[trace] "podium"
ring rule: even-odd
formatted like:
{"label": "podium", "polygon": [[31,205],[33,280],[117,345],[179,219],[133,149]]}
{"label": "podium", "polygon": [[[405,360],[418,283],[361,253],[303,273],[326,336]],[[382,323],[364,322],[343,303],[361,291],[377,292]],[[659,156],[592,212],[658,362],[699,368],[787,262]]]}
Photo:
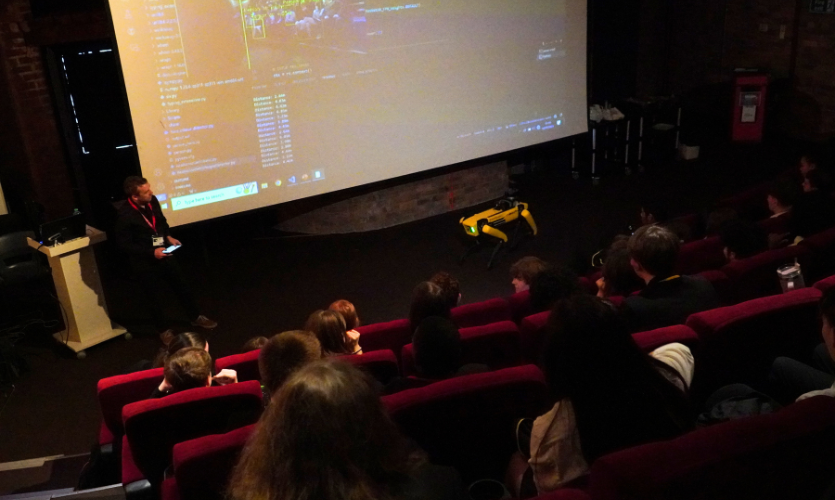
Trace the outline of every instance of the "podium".
{"label": "podium", "polygon": [[53,334],[55,338],[77,353],[78,358],[85,358],[85,349],[121,335],[130,338],[126,329],[112,322],[109,318],[97,265],[92,246],[107,240],[106,233],[86,225],[86,236],[53,246],[45,246],[28,237],[28,244],[48,257],[58,298],[66,314],[66,330]]}

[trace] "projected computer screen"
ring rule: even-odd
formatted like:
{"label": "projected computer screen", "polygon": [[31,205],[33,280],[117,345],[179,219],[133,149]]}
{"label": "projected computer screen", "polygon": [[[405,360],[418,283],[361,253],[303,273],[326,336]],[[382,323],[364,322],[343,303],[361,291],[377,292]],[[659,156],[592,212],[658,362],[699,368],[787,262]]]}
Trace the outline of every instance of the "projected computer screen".
{"label": "projected computer screen", "polygon": [[436,168],[586,132],[586,0],[402,0],[109,0],[143,176],[148,178],[171,225],[179,225]]}

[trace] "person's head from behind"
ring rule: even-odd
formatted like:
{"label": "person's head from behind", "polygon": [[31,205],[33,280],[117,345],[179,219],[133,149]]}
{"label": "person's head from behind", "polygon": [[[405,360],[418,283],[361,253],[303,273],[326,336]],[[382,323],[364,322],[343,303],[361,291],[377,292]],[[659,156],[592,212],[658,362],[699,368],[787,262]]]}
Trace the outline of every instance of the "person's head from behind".
{"label": "person's head from behind", "polygon": [[822,336],[828,352],[831,358],[835,361],[835,286],[828,289],[824,292],[819,304],[822,324]]}
{"label": "person's head from behind", "polygon": [[729,208],[720,208],[711,212],[708,215],[705,228],[705,232],[706,236],[713,236],[718,235],[720,230],[723,225],[730,222],[739,220],[739,216],[736,210]]}
{"label": "person's head from behind", "polygon": [[672,275],[676,262],[680,245],[679,237],[664,227],[648,225],[640,228],[629,238],[628,249],[631,260],[631,264],[637,275],[647,283],[656,276],[665,277]]}
{"label": "person's head from behind", "polygon": [[827,170],[817,168],[810,171],[805,177],[802,186],[804,192],[821,191],[830,191],[832,184],[832,177]]}
{"label": "person's head from behind", "polygon": [[144,205],[151,201],[153,194],[148,180],[139,176],[128,176],[123,183],[123,189],[128,198],[135,204]]}
{"label": "person's head from behind", "polygon": [[154,361],[154,367],[163,367],[167,359],[175,353],[183,349],[191,347],[195,347],[209,351],[209,344],[202,335],[194,332],[183,332],[173,337],[170,343],[162,350]]}
{"label": "person's head from behind", "polygon": [[720,239],[724,247],[723,250],[726,258],[729,262],[750,257],[768,249],[768,237],[765,231],[755,223],[739,220],[724,225],[720,231]]}
{"label": "person's head from behind", "polygon": [[543,368],[549,387],[557,399],[569,399],[574,409],[584,456],[590,461],[607,452],[654,439],[670,438],[688,426],[689,409],[682,393],[657,372],[649,356],[640,349],[629,334],[622,317],[614,307],[599,298],[588,295],[576,295],[558,302],[550,315],[546,330]]}
{"label": "person's head from behind", "polygon": [[338,312],[330,310],[318,310],[310,315],[305,325],[304,330],[312,332],[315,334],[321,345],[323,356],[350,354],[351,352],[346,343],[346,325],[345,320],[342,315]]}
{"label": "person's head from behind", "polygon": [[432,276],[429,281],[439,286],[443,291],[446,301],[450,308],[454,308],[459,304],[461,297],[460,285],[457,279],[456,279],[447,272],[441,271]]}
{"label": "person's head from behind", "polygon": [[241,350],[242,353],[246,353],[255,350],[261,349],[268,341],[267,337],[262,336],[258,336],[250,339],[246,341]]}
{"label": "person's head from behind", "polygon": [[515,292],[518,293],[528,290],[535,276],[541,272],[550,268],[550,264],[535,256],[527,256],[520,259],[511,266],[510,273]]}
{"label": "person's head from behind", "polygon": [[409,316],[410,324],[413,332],[422,321],[424,319],[431,316],[450,317],[450,307],[448,297],[443,289],[435,283],[426,281],[417,285],[413,291],[412,299]]}
{"label": "person's head from behind", "polygon": [[212,359],[205,349],[197,347],[189,347],[178,350],[167,359],[164,369],[164,375],[165,379],[171,387],[173,393],[189,389],[210,386],[212,376]]}
{"label": "person's head from behind", "polygon": [[659,204],[653,203],[645,203],[640,210],[641,225],[656,224],[666,222],[668,219],[668,213],[666,208]]}
{"label": "person's head from behind", "polygon": [[799,193],[796,183],[783,179],[771,183],[767,192],[767,198],[768,209],[775,215],[789,211],[795,202]]}
{"label": "person's head from behind", "polygon": [[814,155],[808,153],[801,156],[799,163],[799,170],[801,174],[805,179],[808,173],[817,168],[818,160]]}
{"label": "person's head from behind", "polygon": [[269,339],[261,349],[258,360],[259,371],[262,383],[270,394],[274,394],[277,389],[294,373],[306,365],[322,358],[321,344],[312,332],[300,330],[284,332],[276,335]]}
{"label": "person's head from behind", "polygon": [[323,360],[309,364],[295,373],[278,391],[244,450],[230,480],[229,497],[234,500],[263,499],[339,499],[368,500],[392,497],[392,487],[408,476],[409,457],[404,439],[386,413],[377,392],[363,373],[347,363]]}
{"label": "person's head from behind", "polygon": [[631,265],[631,261],[628,250],[624,248],[619,250],[611,251],[608,253],[602,269],[602,275],[601,280],[598,284],[599,292],[599,296],[606,297],[616,295],[625,296],[638,289],[643,285],[642,281],[636,274]]}
{"label": "person's head from behind", "polygon": [[330,310],[335,311],[340,313],[345,321],[347,330],[352,330],[358,328],[361,323],[354,304],[346,300],[343,299],[332,302],[328,308]]}
{"label": "person's head from behind", "polygon": [[531,283],[530,292],[530,299],[531,305],[536,312],[544,311],[550,309],[558,300],[581,292],[577,275],[565,266],[555,266],[536,275]]}
{"label": "person's head from behind", "polygon": [[412,340],[414,352],[415,365],[420,376],[432,379],[442,379],[450,377],[459,369],[461,364],[462,348],[459,330],[450,319],[439,317],[428,317],[422,321],[415,332]]}

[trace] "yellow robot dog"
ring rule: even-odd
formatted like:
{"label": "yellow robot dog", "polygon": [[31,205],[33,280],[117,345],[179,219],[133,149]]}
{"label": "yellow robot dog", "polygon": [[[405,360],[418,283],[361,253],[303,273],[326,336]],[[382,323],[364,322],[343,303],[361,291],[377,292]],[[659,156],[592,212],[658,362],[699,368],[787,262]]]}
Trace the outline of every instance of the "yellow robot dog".
{"label": "yellow robot dog", "polygon": [[[462,217],[459,222],[463,227],[467,235],[476,239],[476,244],[469,247],[460,260],[461,263],[471,252],[480,247],[482,234],[499,240],[488,262],[488,269],[492,268],[493,261],[501,247],[505,244],[510,243],[513,249],[518,241],[511,242],[516,239],[522,220],[526,222],[533,235],[537,235],[537,227],[527,203],[521,202],[511,197],[500,199],[493,208],[489,209],[468,217]],[[497,228],[516,221],[516,226],[512,237],[508,238],[507,233]]]}

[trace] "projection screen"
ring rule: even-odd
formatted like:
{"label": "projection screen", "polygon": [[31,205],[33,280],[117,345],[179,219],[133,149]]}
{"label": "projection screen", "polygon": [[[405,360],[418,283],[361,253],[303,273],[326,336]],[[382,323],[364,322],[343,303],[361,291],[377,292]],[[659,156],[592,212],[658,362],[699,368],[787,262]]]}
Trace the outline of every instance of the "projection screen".
{"label": "projection screen", "polygon": [[396,0],[109,0],[142,172],[148,178],[171,225],[184,224],[436,168],[586,132],[586,0],[421,0],[412,3]]}

